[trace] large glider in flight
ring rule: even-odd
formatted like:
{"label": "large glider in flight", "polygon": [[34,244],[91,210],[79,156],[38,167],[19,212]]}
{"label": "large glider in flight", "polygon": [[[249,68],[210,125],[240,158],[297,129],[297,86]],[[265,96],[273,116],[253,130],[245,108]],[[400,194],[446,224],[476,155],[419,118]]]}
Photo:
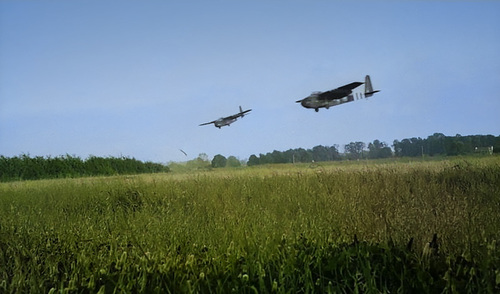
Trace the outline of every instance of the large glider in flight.
{"label": "large glider in flight", "polygon": [[[306,108],[313,108],[317,113],[319,110],[319,108],[324,108],[328,109],[329,107],[339,105],[345,103],[354,101],[354,97],[352,94],[353,89],[358,87],[364,83],[361,82],[353,82],[351,83],[332,90],[324,92],[314,92],[309,96],[300,100],[296,101],[296,103],[301,103],[302,106]],[[373,94],[379,92],[379,90],[374,91],[371,82],[370,76],[368,74],[365,78],[365,90],[364,94],[365,98],[373,96]]]}
{"label": "large glider in flight", "polygon": [[220,118],[216,120],[209,122],[200,124],[199,126],[201,126],[211,124],[213,123],[215,126],[216,127],[220,128],[227,125],[228,126],[237,120],[237,118],[241,117],[243,118],[245,114],[251,111],[251,109],[250,109],[243,111],[240,105],[239,110],[240,108],[240,112],[236,114],[229,116]]}

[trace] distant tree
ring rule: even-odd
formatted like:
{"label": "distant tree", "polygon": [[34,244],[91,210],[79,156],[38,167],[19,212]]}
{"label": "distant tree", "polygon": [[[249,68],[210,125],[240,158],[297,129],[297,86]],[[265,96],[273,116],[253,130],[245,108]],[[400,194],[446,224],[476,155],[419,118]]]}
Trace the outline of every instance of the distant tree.
{"label": "distant tree", "polygon": [[397,157],[398,156],[406,156],[411,157],[422,156],[425,148],[424,149],[425,141],[420,138],[416,138],[414,137],[410,139],[404,139],[400,142],[396,140],[394,142],[394,149]]}
{"label": "distant tree", "polygon": [[459,134],[458,134],[454,137],[446,137],[445,140],[445,147],[447,155],[453,156],[465,154],[466,152],[466,147],[462,138],[464,138]]}
{"label": "distant tree", "polygon": [[271,153],[272,163],[285,163],[289,162],[289,159],[283,154],[285,153],[275,150]]}
{"label": "distant tree", "polygon": [[234,156],[229,156],[227,160],[226,166],[231,167],[239,167],[241,166],[241,162]]}
{"label": "distant tree", "polygon": [[185,166],[189,169],[204,169],[209,168],[211,167],[211,163],[208,159],[208,155],[204,153],[201,153],[196,159],[188,161]]}
{"label": "distant tree", "polygon": [[500,136],[499,136],[495,138],[494,138],[492,142],[492,143],[491,147],[492,146],[494,147],[493,152],[496,153],[500,153]]}
{"label": "distant tree", "polygon": [[0,155],[0,181],[23,180],[32,180],[52,178],[59,178],[102,175],[131,174],[161,172],[168,172],[169,168],[161,164],[149,162],[142,162],[133,158],[123,157],[118,158],[114,157],[109,157],[105,158],[93,156],[89,156],[85,161],[78,157],[69,155],[54,157],[46,157],[38,156],[33,158],[28,155],[24,154],[22,156],[9,158]]}
{"label": "distant tree", "polygon": [[352,142],[348,144],[344,146],[344,147],[346,154],[349,159],[359,159],[362,157],[363,151],[366,145],[362,142]]}
{"label": "distant tree", "polygon": [[393,143],[392,148],[393,146],[394,151],[394,155],[398,157],[401,157],[402,155],[402,151],[401,142],[398,140],[394,140]]}
{"label": "distant tree", "polygon": [[425,151],[424,148],[424,141],[422,138],[418,137],[419,138],[413,137],[410,140],[410,142],[409,147],[410,145],[409,153],[410,151],[409,156],[415,156],[413,157],[419,156],[423,156]]}
{"label": "distant tree", "polygon": [[312,148],[312,152],[313,160],[317,162],[322,161],[327,161],[331,160],[330,152],[328,148],[324,146],[319,145]]}
{"label": "distant tree", "polygon": [[225,167],[227,163],[227,159],[223,155],[217,154],[217,156],[216,154],[211,162],[211,166],[214,168],[216,168]]}
{"label": "distant tree", "polygon": [[259,158],[260,164],[266,164],[273,163],[273,159],[272,154],[268,152],[269,153],[263,154],[259,154]]}
{"label": "distant tree", "polygon": [[440,155],[445,155],[446,153],[444,145],[445,135],[441,133],[435,133],[431,136],[428,136],[426,142],[427,147],[426,150],[428,151],[425,153],[431,156]]}
{"label": "distant tree", "polygon": [[252,154],[249,158],[248,162],[247,163],[248,167],[249,166],[259,165],[260,164],[260,160],[259,159],[256,155]]}
{"label": "distant tree", "polygon": [[339,151],[339,146],[338,144],[334,144],[334,145],[329,147],[330,151],[330,153],[332,156],[332,160],[340,160],[341,158]]}
{"label": "distant tree", "polygon": [[295,162],[310,162],[313,160],[313,156],[312,151],[303,149],[304,148],[299,148],[294,150],[294,154]]}
{"label": "distant tree", "polygon": [[373,143],[369,143],[368,147],[369,151],[368,153],[368,157],[373,159],[380,158],[388,158],[392,156],[392,150],[387,145],[385,142],[381,142],[378,140],[374,140]]}
{"label": "distant tree", "polygon": [[318,162],[319,161],[331,161],[340,159],[340,156],[336,146],[331,146],[331,147],[319,145],[314,147],[310,151],[312,155],[314,161]]}
{"label": "distant tree", "polygon": [[271,153],[261,154],[258,157],[254,155],[250,156],[247,165],[252,166],[252,165],[273,163],[290,163],[333,160],[339,160],[343,158],[352,159],[359,159],[365,156],[369,158],[388,158],[393,156],[400,157],[414,157],[426,155],[453,155],[473,153],[476,147],[489,147],[493,146],[493,152],[497,153],[500,152],[500,136],[496,137],[491,135],[462,136],[458,134],[453,137],[447,137],[440,133],[435,133],[426,139],[414,137],[393,141],[393,150],[384,142],[376,140],[368,144],[368,151],[365,150],[366,144],[362,142],[352,142],[344,146],[344,156],[341,157],[338,151],[338,144],[331,147],[319,145],[307,150],[302,148],[290,149],[284,152],[275,150]]}
{"label": "distant tree", "polygon": [[496,137],[492,135],[478,135],[464,136],[457,134],[454,136],[446,136],[441,133],[435,133],[432,135],[427,137],[427,139],[416,138],[404,139],[400,141],[395,140],[393,145],[395,154],[397,156],[407,156],[412,157],[426,155],[434,156],[437,155],[448,155],[452,156],[457,155],[473,154],[476,148],[495,146],[500,147],[500,136]]}
{"label": "distant tree", "polygon": [[209,158],[207,154],[205,153],[200,153],[197,158],[197,160],[205,162],[209,161]]}

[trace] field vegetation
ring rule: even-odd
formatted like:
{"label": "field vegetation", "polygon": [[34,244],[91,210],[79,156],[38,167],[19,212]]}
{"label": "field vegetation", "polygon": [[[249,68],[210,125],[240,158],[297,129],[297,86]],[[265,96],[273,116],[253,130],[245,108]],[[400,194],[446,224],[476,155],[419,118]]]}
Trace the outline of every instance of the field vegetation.
{"label": "field vegetation", "polygon": [[10,157],[0,156],[0,181],[35,180],[42,179],[80,177],[88,176],[121,175],[148,173],[168,172],[169,168],[162,164],[150,162],[144,162],[128,157],[105,157],[90,156],[86,159],[81,159],[80,157],[68,155],[55,157],[46,157],[38,156],[32,157],[26,154],[18,156]]}
{"label": "field vegetation", "polygon": [[193,172],[46,180],[0,183],[0,292],[5,293],[229,293],[490,293],[500,293],[500,158],[496,156],[446,159],[439,161],[345,161],[332,163],[264,165]]}
{"label": "field vegetation", "polygon": [[344,153],[339,153],[339,145],[329,146],[323,146],[319,145],[309,149],[298,148],[285,151],[276,151],[265,153],[267,154],[251,155],[246,165],[252,166],[261,164],[278,163],[296,163],[301,162],[305,163],[313,161],[317,162],[330,161],[370,159],[393,158],[393,156],[398,158],[405,157],[409,158],[414,157],[431,157],[436,158],[448,156],[463,156],[492,154],[500,152],[500,136],[486,135],[475,135],[461,136],[459,133],[454,136],[446,136],[441,133],[436,133],[426,138],[414,137],[401,140],[394,140],[392,145],[393,151],[386,142],[375,140],[367,145],[363,142],[351,142],[343,146]]}

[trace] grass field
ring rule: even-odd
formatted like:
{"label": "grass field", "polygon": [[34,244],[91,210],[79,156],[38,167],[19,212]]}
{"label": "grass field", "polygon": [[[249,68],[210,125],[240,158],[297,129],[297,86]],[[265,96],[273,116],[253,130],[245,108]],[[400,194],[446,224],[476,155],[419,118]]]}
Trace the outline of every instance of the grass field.
{"label": "grass field", "polygon": [[[183,173],[31,181],[0,183],[0,293],[138,293],[228,293],[381,293],[500,293],[500,173],[500,157],[491,157],[472,157],[420,162],[382,161],[339,162],[317,165],[275,165]],[[435,233],[438,242],[431,242]]]}

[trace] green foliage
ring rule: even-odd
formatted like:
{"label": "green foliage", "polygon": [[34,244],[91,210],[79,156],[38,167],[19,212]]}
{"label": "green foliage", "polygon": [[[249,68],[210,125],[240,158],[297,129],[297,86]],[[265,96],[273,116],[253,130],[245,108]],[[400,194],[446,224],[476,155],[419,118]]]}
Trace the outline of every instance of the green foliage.
{"label": "green foliage", "polygon": [[111,157],[106,158],[91,156],[85,160],[70,155],[55,157],[32,157],[24,154],[20,156],[8,158],[0,155],[0,181],[25,180],[32,180],[58,178],[109,175],[134,174],[146,173],[169,172],[168,167],[160,164],[149,162],[142,162],[133,158],[123,157],[119,158]]}
{"label": "green foliage", "polygon": [[215,155],[211,163],[211,166],[214,168],[218,168],[227,166],[226,165],[227,161],[226,157],[223,156],[219,154],[217,155]]}
{"label": "green foliage", "polygon": [[227,161],[226,165],[229,167],[239,167],[241,166],[241,162],[234,156],[229,156],[227,160]]}
{"label": "green foliage", "polygon": [[363,152],[365,148],[365,143],[361,142],[352,142],[344,146],[345,153],[347,158],[353,160],[361,159],[363,156]]}
{"label": "green foliage", "polygon": [[476,152],[476,148],[489,147],[493,147],[494,152],[500,152],[500,136],[496,137],[491,135],[480,135],[462,136],[458,134],[455,136],[446,136],[440,133],[435,133],[426,139],[416,138],[403,139],[402,141],[395,140],[393,144],[396,156],[406,157],[412,157],[428,155],[431,156],[444,156],[446,155],[451,156],[471,154]]}
{"label": "green foliage", "polygon": [[185,162],[177,163],[179,162],[170,162],[168,165],[169,169],[174,172],[179,173],[183,173],[196,171],[211,170],[212,168],[211,162],[208,160],[208,156],[204,153],[200,153],[198,157],[192,160]]}
{"label": "green foliage", "polygon": [[222,155],[218,154],[219,155],[215,155],[211,163],[211,167],[215,168],[228,167],[239,167],[241,166],[241,162],[234,156],[230,156],[226,159],[227,158]]}
{"label": "green foliage", "polygon": [[[488,154],[492,151],[496,153],[500,151],[500,136],[496,137],[491,135],[462,136],[458,134],[453,137],[448,137],[440,133],[436,133],[426,139],[418,138],[413,138],[393,141],[394,157],[421,157],[425,155],[436,156],[449,156],[464,155],[478,153]],[[366,144],[362,142],[354,142],[344,145],[345,154],[339,154],[337,146],[328,147],[319,145],[307,150],[301,148],[284,151],[279,151],[275,150],[258,156],[251,155],[247,163],[248,166],[253,166],[261,164],[282,163],[303,163],[333,161],[344,159],[351,160],[393,158],[393,150],[384,142],[375,139],[373,142],[368,144],[368,152],[365,150]]]}
{"label": "green foliage", "polygon": [[336,146],[331,146],[331,147],[319,145],[307,150],[302,148],[292,149],[282,152],[275,150],[271,153],[264,154],[260,154],[258,158],[256,155],[251,155],[247,163],[248,166],[253,166],[261,164],[282,163],[309,163],[314,160],[315,161],[327,161],[340,160],[340,156],[338,150]]}
{"label": "green foliage", "polygon": [[392,157],[392,150],[389,148],[385,142],[381,142],[378,140],[374,140],[374,142],[369,144],[368,147],[369,151],[368,154],[368,158],[372,159],[383,158],[388,158]]}
{"label": "green foliage", "polygon": [[[243,169],[217,169],[197,172],[33,181],[0,183],[0,293],[50,292],[103,293],[250,293],[298,293],[499,293],[500,286],[498,234],[500,227],[500,160],[494,156],[489,157],[420,162],[337,162],[311,168],[307,165],[273,165]],[[437,234],[437,248],[429,245],[433,233]]]}
{"label": "green foliage", "polygon": [[248,162],[247,163],[248,166],[253,166],[258,165],[260,164],[260,160],[259,159],[256,155],[252,154],[249,158]]}
{"label": "green foliage", "polygon": [[208,159],[208,157],[205,153],[201,153],[196,159],[188,161],[185,166],[189,169],[187,170],[203,170],[208,169],[211,167],[211,163]]}

